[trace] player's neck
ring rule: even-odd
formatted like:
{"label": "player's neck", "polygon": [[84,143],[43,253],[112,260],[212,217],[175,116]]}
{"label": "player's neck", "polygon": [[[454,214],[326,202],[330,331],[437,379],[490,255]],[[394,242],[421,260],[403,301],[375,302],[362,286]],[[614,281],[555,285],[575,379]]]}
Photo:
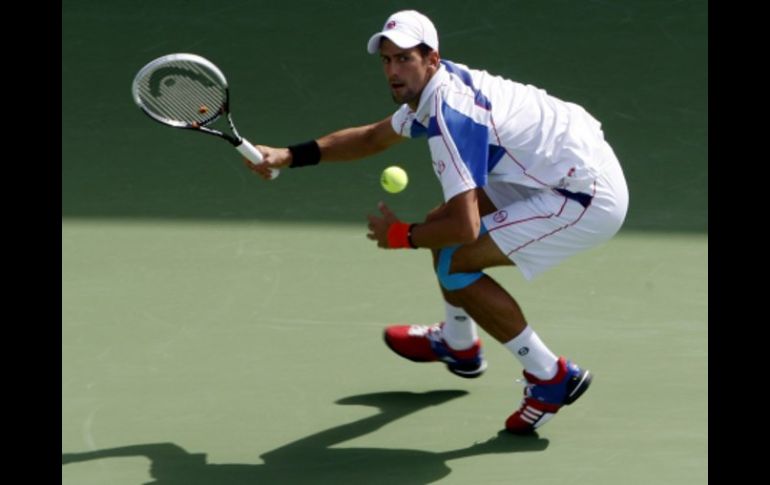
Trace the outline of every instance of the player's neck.
{"label": "player's neck", "polygon": [[423,95],[428,87],[431,85],[431,82],[438,72],[438,68],[430,72],[423,86],[416,98],[406,103],[412,111],[417,111],[421,103]]}

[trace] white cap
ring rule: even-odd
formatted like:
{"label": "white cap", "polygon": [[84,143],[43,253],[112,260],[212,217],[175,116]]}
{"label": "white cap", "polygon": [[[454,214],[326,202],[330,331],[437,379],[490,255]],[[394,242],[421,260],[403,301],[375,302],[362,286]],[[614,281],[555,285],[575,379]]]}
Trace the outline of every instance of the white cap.
{"label": "white cap", "polygon": [[391,15],[384,24],[382,31],[375,34],[370,38],[367,45],[367,49],[370,54],[376,54],[379,50],[381,37],[386,37],[398,46],[402,48],[411,48],[423,43],[437,51],[439,45],[437,32],[432,22],[424,15],[414,10],[404,10]]}

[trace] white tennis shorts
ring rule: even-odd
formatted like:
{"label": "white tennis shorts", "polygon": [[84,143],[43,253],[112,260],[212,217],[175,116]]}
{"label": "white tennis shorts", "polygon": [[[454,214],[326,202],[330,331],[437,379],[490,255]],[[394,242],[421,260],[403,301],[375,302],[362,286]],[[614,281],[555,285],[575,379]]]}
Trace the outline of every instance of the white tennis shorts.
{"label": "white tennis shorts", "polygon": [[611,147],[605,141],[602,153],[602,174],[586,192],[593,196],[587,206],[554,190],[542,190],[502,183],[491,183],[484,187],[485,192],[498,210],[483,217],[483,222],[494,242],[522,272],[527,281],[572,255],[600,244],[610,239],[620,228],[625,218],[628,205],[628,190],[622,169]]}

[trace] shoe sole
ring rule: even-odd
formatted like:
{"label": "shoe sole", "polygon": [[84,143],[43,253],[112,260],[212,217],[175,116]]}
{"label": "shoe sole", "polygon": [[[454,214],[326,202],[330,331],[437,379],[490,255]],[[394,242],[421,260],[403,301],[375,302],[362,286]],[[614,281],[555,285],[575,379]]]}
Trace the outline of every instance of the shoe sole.
{"label": "shoe sole", "polygon": [[582,374],[580,379],[573,390],[567,395],[564,401],[564,405],[569,405],[576,401],[588,388],[592,382],[593,376],[587,369]]}
{"label": "shoe sole", "polygon": [[[450,364],[444,363],[449,371],[457,376],[469,379],[481,376],[488,366],[486,360],[483,360],[478,368],[471,371],[465,371],[461,369],[453,369]],[[438,360],[432,360],[416,359],[405,355],[397,351],[387,338],[387,334],[383,334],[383,339],[388,347],[396,354],[410,361],[423,363],[428,362],[442,362]]]}
{"label": "shoe sole", "polygon": [[470,379],[479,377],[483,374],[487,367],[487,361],[483,359],[478,368],[471,371],[465,371],[461,369],[456,369],[452,368],[449,364],[446,364],[449,371],[457,376]]}

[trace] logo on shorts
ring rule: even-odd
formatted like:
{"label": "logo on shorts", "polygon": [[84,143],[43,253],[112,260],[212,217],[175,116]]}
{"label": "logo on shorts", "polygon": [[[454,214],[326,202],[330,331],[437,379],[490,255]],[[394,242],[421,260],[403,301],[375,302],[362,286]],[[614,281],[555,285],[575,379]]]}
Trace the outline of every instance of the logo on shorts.
{"label": "logo on shorts", "polygon": [[386,23],[385,30],[389,30],[395,28],[397,24],[396,23],[396,22],[392,20]]}
{"label": "logo on shorts", "polygon": [[508,215],[507,211],[503,210],[500,210],[493,215],[493,218],[494,222],[498,223],[502,223],[503,222],[507,219]]}
{"label": "logo on shorts", "polygon": [[529,348],[527,347],[521,347],[517,352],[519,355],[524,356],[529,353]]}
{"label": "logo on shorts", "polygon": [[441,160],[437,160],[439,161],[434,162],[434,169],[438,175],[441,175],[444,171],[446,167],[445,161]]}

